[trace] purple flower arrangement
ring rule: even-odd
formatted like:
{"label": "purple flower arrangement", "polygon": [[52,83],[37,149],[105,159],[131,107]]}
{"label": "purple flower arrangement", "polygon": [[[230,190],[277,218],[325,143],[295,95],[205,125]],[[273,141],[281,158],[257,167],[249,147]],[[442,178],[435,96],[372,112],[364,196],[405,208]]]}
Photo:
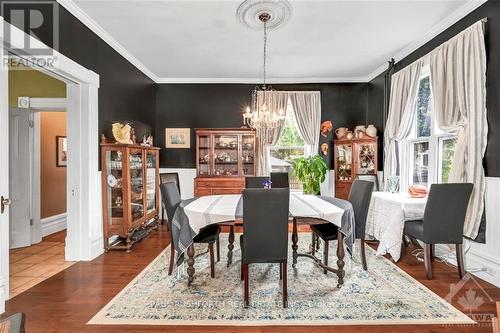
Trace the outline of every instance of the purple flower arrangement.
{"label": "purple flower arrangement", "polygon": [[266,178],[263,182],[263,184],[262,182],[264,188],[266,189],[270,189],[271,187],[272,182],[271,182],[270,178]]}

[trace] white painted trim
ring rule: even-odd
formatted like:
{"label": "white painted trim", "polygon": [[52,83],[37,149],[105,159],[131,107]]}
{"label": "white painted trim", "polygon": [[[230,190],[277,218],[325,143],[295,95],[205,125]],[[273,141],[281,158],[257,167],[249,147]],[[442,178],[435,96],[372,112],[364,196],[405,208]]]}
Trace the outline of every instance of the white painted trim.
{"label": "white painted trim", "polygon": [[84,11],[76,4],[71,0],[56,0],[61,5],[79,20],[93,32],[110,46],[133,65],[139,70],[155,82],[157,82],[158,78],[150,69],[134,56],[124,47],[118,42]]}
{"label": "white painted trim", "polygon": [[[156,83],[161,84],[201,83],[210,84],[215,84],[219,83],[224,84],[262,84],[262,78],[188,78],[176,78],[162,77],[157,79]],[[271,78],[266,78],[266,82],[272,84],[285,84],[308,83],[365,83],[369,81],[367,77],[314,77],[292,78]]]}
{"label": "white painted trim", "polygon": [[42,234],[42,238],[49,235],[66,229],[67,225],[67,214],[65,213],[61,213],[63,214],[60,214],[41,219]]}
{"label": "white painted trim", "polygon": [[29,108],[36,111],[60,111],[65,112],[67,107],[67,98],[29,98]]}
{"label": "white painted trim", "polygon": [[[486,2],[488,0],[469,0],[462,6],[453,12],[439,23],[435,25],[420,38],[413,41],[407,46],[392,57],[395,59],[396,63],[412,53],[443,32],[464,17]],[[384,63],[378,67],[367,76],[367,82],[372,80],[382,73],[388,68],[388,64]]]}

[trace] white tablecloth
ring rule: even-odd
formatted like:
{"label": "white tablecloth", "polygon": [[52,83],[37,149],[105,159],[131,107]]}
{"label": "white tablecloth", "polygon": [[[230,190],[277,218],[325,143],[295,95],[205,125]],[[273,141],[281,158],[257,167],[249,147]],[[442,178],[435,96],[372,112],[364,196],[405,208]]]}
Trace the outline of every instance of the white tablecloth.
{"label": "white tablecloth", "polygon": [[400,193],[374,192],[372,196],[371,202],[367,218],[366,230],[366,234],[380,241],[377,251],[377,255],[382,255],[389,253],[395,261],[399,260],[401,252],[403,230],[405,221],[415,220],[423,218],[427,198],[411,198],[408,194]]}

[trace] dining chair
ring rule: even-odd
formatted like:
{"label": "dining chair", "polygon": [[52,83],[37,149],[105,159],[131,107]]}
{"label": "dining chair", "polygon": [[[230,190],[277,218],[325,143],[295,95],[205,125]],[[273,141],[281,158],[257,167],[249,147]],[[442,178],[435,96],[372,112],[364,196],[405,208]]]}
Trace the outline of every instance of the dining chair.
{"label": "dining chair", "polygon": [[289,174],[286,172],[271,172],[270,176],[271,180],[271,187],[274,188],[289,188]]}
{"label": "dining chair", "polygon": [[374,183],[374,191],[378,191],[380,190],[379,181],[377,175],[369,174],[357,174],[355,178],[361,180],[370,181]]}
{"label": "dining chair", "polygon": [[270,177],[245,177],[245,188],[264,188],[264,182]]}
{"label": "dining chair", "polygon": [[[217,246],[217,261],[220,261],[219,235],[222,228],[217,224],[211,224],[201,229],[197,235],[193,239],[193,243],[203,243],[208,244],[208,248],[210,257],[210,265],[211,277],[215,277],[214,248],[214,242]],[[167,222],[170,226],[170,231],[172,225],[173,219],[177,208],[182,201],[176,184],[171,182],[160,185],[162,195],[162,199],[166,209],[168,218]],[[175,253],[175,248],[173,240],[172,232],[170,232],[170,247],[171,249],[168,275],[172,275]]]}
{"label": "dining chair", "polygon": [[[364,270],[367,270],[367,266],[365,248],[365,237],[366,223],[369,207],[374,186],[374,183],[370,181],[360,180],[354,180],[351,187],[348,200],[352,205],[354,213],[355,225],[355,235],[356,239],[360,239],[360,250],[362,266]],[[337,239],[338,227],[331,223],[324,223],[322,224],[312,225],[310,229],[324,241],[323,255],[324,264],[328,266],[329,242]],[[312,245],[313,255],[315,250],[315,244]],[[328,270],[323,270],[326,275]]]}
{"label": "dining chair", "polygon": [[423,219],[405,222],[403,234],[420,241],[424,242],[424,262],[427,278],[432,280],[432,262],[435,244],[455,244],[456,248],[457,267],[460,278],[464,278],[465,272],[463,257],[463,231],[466,213],[469,201],[473,188],[473,184],[469,183],[449,183],[447,184],[432,184],[429,193],[424,213]]}
{"label": "dining chair", "polygon": [[[179,193],[181,193],[180,188],[180,184],[179,177],[178,173],[161,173],[159,174],[160,180],[160,184],[164,184],[172,182],[175,183],[178,189]],[[165,207],[162,201],[162,210],[161,219],[162,223],[163,223],[165,216]]]}
{"label": "dining chair", "polygon": [[243,234],[240,238],[240,244],[242,256],[241,265],[241,277],[244,282],[244,306],[249,307],[249,264],[262,263],[279,263],[280,267],[280,279],[282,283],[283,295],[282,299],[285,309],[288,305],[287,276],[288,227],[289,211],[289,189],[245,189],[243,192],[243,217],[244,221],[243,230]]}

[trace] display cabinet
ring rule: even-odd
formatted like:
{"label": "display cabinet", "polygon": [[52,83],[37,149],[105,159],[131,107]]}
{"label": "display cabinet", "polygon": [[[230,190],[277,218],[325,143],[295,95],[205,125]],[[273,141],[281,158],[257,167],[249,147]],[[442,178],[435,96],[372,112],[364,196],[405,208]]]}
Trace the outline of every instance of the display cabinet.
{"label": "display cabinet", "polygon": [[195,195],[198,196],[218,194],[232,194],[241,193],[245,186],[244,176],[255,176],[255,130],[244,128],[237,129],[196,129],[196,162],[197,175],[195,181]]}
{"label": "display cabinet", "polygon": [[159,148],[134,145],[102,142],[101,147],[102,187],[103,219],[104,243],[105,251],[120,249],[130,252],[132,245],[148,235],[153,228],[157,228],[159,207]]}
{"label": "display cabinet", "polygon": [[347,199],[349,194],[352,183],[357,175],[376,175],[378,168],[378,138],[366,136],[360,139],[340,139],[334,140],[334,156],[335,178],[335,194],[337,198]]}

